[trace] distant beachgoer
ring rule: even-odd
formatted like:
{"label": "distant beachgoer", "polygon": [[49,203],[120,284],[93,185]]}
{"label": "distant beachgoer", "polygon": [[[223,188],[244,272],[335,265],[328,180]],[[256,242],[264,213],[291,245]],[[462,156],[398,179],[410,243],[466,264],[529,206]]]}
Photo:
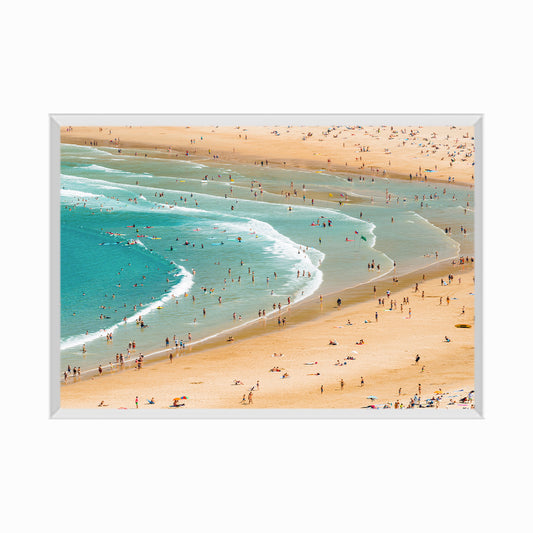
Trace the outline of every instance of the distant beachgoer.
{"label": "distant beachgoer", "polygon": [[360,384],[361,382],[361,387],[365,386],[364,385],[364,379],[365,378],[361,377],[361,381]]}
{"label": "distant beachgoer", "polygon": [[136,396],[135,400],[136,408],[138,408],[138,396]]}

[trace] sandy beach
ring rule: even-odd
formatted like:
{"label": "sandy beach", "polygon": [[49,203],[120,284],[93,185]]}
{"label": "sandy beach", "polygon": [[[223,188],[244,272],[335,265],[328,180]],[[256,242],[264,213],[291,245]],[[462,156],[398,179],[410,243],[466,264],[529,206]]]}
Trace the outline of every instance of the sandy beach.
{"label": "sandy beach", "polygon": [[[441,285],[441,278],[424,281],[421,273],[417,292],[415,286],[396,292],[392,282],[390,296],[378,293],[372,301],[347,306],[321,305],[318,297],[308,304],[317,319],[292,325],[289,314],[286,326],[265,334],[242,340],[236,334],[234,341],[218,347],[147,365],[139,370],[116,370],[88,380],[61,386],[62,408],[96,408],[103,400],[106,409],[135,408],[135,398],[139,397],[139,409],[169,408],[174,398],[185,396],[185,408],[223,408],[246,409],[277,408],[355,408],[399,402],[404,408],[419,391],[423,400],[436,397],[440,391],[447,393],[438,404],[440,408],[466,407],[449,403],[456,402],[474,388],[474,290],[473,269],[450,265],[455,280],[449,285]],[[469,324],[471,328],[457,328],[455,324]],[[389,311],[391,300],[396,302],[396,307]],[[378,298],[384,298],[385,305],[378,305]],[[247,395],[253,386],[251,404]],[[147,403],[154,397],[155,404]],[[364,345],[355,344],[363,339]],[[270,370],[279,367],[280,372]]]}
{"label": "sandy beach", "polygon": [[115,146],[124,148],[157,149],[171,157],[190,155],[231,161],[282,166],[296,168],[321,169],[338,172],[357,172],[361,174],[409,179],[424,178],[435,181],[448,182],[450,178],[456,183],[474,185],[474,127],[374,126],[357,127],[291,126],[281,125],[275,127],[265,126],[243,127],[77,127],[61,129],[61,143],[88,144],[95,141],[100,146]]}
{"label": "sandy beach", "polygon": [[[470,408],[473,404],[458,404],[474,387],[474,265],[434,261],[436,268],[413,273],[398,281],[392,274],[377,283],[373,295],[371,284],[319,297],[320,291],[304,302],[282,310],[250,328],[236,329],[232,342],[220,338],[173,353],[172,361],[164,354],[159,361],[146,360],[139,370],[131,364],[106,366],[103,374],[80,380],[69,376],[61,388],[61,407],[68,408],[137,409],[153,409],[169,408],[176,402],[184,408],[203,409],[320,408],[407,407],[413,398],[421,400],[422,406],[445,408]],[[288,127],[214,127],[210,128],[92,127],[62,128],[61,141],[65,143],[119,148],[144,158],[143,150],[158,150],[158,157],[183,158],[189,156],[295,168],[318,169],[409,179],[447,181],[473,186],[473,128],[427,127],[375,127],[360,128]],[[337,297],[342,295],[342,305],[337,305]],[[448,273],[455,278],[448,285]],[[457,328],[457,323],[470,326]]]}

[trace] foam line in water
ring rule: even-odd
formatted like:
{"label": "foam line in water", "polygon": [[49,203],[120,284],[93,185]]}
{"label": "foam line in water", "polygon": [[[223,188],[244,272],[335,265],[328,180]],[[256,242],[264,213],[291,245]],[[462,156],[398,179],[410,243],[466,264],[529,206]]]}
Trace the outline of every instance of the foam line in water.
{"label": "foam line in water", "polygon": [[164,304],[172,298],[176,298],[190,291],[194,283],[193,274],[187,270],[182,266],[172,262],[180,271],[173,275],[176,277],[181,276],[181,280],[158,300],[151,303],[140,311],[122,321],[107,328],[85,334],[72,336],[62,340],[60,346],[61,350],[77,347],[103,337],[110,333],[114,333],[118,328],[126,323],[135,323],[139,315],[143,316],[143,321],[145,316]]}
{"label": "foam line in water", "polygon": [[99,198],[100,196],[93,193],[88,192],[84,191],[80,191],[71,189],[61,189],[59,194],[63,197],[72,197],[80,199],[91,198]]}
{"label": "foam line in water", "polygon": [[445,233],[444,230],[436,226],[427,219],[424,217],[413,211],[408,211],[411,213],[416,217],[434,228],[442,234],[442,236],[448,239],[452,242],[456,249],[456,254],[459,254],[460,250],[461,247],[459,242],[458,242],[449,236],[451,235]]}

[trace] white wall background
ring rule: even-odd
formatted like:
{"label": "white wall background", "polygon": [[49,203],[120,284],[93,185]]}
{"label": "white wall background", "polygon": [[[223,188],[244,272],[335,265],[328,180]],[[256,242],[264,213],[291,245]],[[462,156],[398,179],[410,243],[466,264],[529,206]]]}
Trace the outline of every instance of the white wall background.
{"label": "white wall background", "polygon": [[[530,328],[531,133],[530,24],[525,2],[273,2],[92,2],[11,2],[3,6],[1,106],[2,290],[2,440],[3,521],[6,531],[197,531],[346,531],[443,532],[491,529],[522,530],[530,502],[528,483],[532,474],[530,424],[531,342],[525,339]],[[60,421],[48,419],[49,164],[48,113],[91,113],[246,112],[307,113],[485,113],[484,178],[484,314],[485,420],[461,421]]]}

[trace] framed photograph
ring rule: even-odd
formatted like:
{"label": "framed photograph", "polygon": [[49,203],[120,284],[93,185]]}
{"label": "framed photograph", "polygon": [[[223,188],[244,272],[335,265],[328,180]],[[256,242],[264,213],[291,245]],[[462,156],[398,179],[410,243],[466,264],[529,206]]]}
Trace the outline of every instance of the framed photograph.
{"label": "framed photograph", "polygon": [[56,418],[262,418],[478,418],[482,417],[481,288],[481,258],[482,115],[356,115],[51,115],[52,288],[51,329],[51,417]]}

